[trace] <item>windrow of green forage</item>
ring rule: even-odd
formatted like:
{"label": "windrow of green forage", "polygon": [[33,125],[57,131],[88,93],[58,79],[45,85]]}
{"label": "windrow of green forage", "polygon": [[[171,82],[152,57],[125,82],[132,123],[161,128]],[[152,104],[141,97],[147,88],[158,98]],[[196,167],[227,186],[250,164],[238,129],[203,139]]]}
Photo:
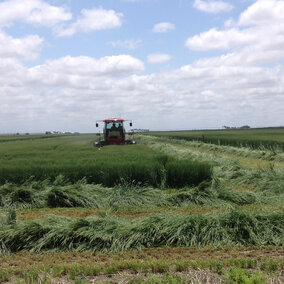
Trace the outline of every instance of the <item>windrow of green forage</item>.
{"label": "windrow of green forage", "polygon": [[228,155],[232,157],[231,155],[237,156],[239,158],[244,157],[256,159],[265,160],[271,162],[284,162],[284,152],[280,149],[272,148],[274,149],[269,149],[261,147],[256,149],[253,149],[245,147],[239,147],[219,145],[214,144],[210,143],[205,143],[201,141],[196,140],[192,141],[181,139],[168,138],[167,136],[138,135],[137,140],[144,141],[144,143],[151,142],[170,143],[187,147],[194,148],[198,151],[212,154],[216,153]]}
{"label": "windrow of green forage", "polygon": [[103,217],[92,217],[76,219],[55,216],[51,215],[39,221],[18,222],[0,225],[0,250],[12,252],[23,251],[37,251],[54,249],[59,250],[71,250],[82,251],[86,250],[105,251],[120,251],[135,248],[146,248],[162,246],[176,247],[180,246],[191,247],[235,245],[248,246],[262,246],[275,245],[280,246],[284,245],[284,212],[264,212],[257,214],[242,210],[232,210],[225,213],[217,213],[194,215],[189,216],[169,214],[159,214],[132,220],[128,220],[107,215]]}
{"label": "windrow of green forage", "polygon": [[217,180],[201,183],[196,187],[186,187],[178,189],[171,189],[169,193],[167,190],[143,186],[140,184],[123,180],[117,185],[111,188],[99,185],[87,184],[85,179],[73,184],[67,182],[63,176],[58,176],[55,182],[52,183],[48,180],[40,182],[38,181],[28,182],[22,185],[8,183],[4,185],[0,186],[0,208],[7,209],[43,208],[48,207],[52,208],[61,207],[104,208],[120,209],[125,208],[134,208],[138,206],[149,207],[158,207],[162,206],[167,207],[185,207],[194,205],[215,206],[230,205],[265,204],[269,203],[269,198],[275,198],[283,200],[283,195],[275,195],[272,191],[270,194],[245,190],[236,190],[222,186]]}

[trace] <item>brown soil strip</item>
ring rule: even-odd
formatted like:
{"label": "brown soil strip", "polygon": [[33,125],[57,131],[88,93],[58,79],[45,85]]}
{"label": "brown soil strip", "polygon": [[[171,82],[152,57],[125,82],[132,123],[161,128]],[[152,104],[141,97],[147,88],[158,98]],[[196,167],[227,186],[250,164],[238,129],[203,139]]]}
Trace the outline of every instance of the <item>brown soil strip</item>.
{"label": "brown soil strip", "polygon": [[0,269],[6,268],[7,269],[17,270],[22,269],[27,270],[35,267],[48,266],[53,266],[58,264],[62,265],[66,264],[68,266],[76,264],[85,265],[94,265],[103,263],[106,265],[116,262],[135,260],[144,262],[156,260],[161,261],[179,261],[183,260],[198,261],[207,261],[213,259],[223,261],[227,259],[246,258],[250,258],[259,259],[266,258],[284,260],[284,249],[280,247],[252,248],[241,248],[243,247],[231,248],[227,247],[218,249],[210,248],[199,249],[192,248],[179,247],[175,248],[155,248],[139,250],[130,250],[125,252],[117,253],[87,252],[55,252],[29,253],[22,252],[15,254],[0,257]]}

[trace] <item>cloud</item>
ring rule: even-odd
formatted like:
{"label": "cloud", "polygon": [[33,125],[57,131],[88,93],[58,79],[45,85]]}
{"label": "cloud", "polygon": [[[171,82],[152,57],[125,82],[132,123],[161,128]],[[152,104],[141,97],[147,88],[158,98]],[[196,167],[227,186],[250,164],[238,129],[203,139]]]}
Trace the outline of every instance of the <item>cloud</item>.
{"label": "cloud", "polygon": [[271,22],[277,22],[275,21],[283,22],[284,18],[284,1],[276,0],[258,0],[253,4],[244,12],[241,15],[239,19],[239,23],[241,26],[252,25],[262,25],[271,24]]}
{"label": "cloud", "polygon": [[142,40],[138,39],[136,40],[126,40],[122,41],[122,40],[115,41],[111,41],[107,43],[109,45],[115,48],[123,48],[131,50],[137,49],[142,44]]}
{"label": "cloud", "polygon": [[250,30],[244,31],[237,29],[220,30],[213,28],[206,32],[194,36],[190,38],[186,41],[186,45],[189,49],[194,50],[199,50],[203,51],[212,50],[226,50],[238,46],[247,44],[252,43],[256,40],[257,35],[253,34]]}
{"label": "cloud", "polygon": [[[271,63],[284,58],[284,53],[283,49],[284,43],[284,15],[284,2],[275,0],[259,0],[247,8],[240,16],[236,27],[221,29],[214,28],[194,36],[187,39],[186,45],[189,49],[202,51],[215,50],[228,50],[228,53],[216,58],[210,59],[226,65],[239,64],[243,65],[248,64],[260,64]],[[269,25],[266,23],[269,18]]]}
{"label": "cloud", "polygon": [[156,33],[165,33],[171,30],[174,30],[175,29],[175,25],[169,22],[162,22],[157,24],[153,27],[152,31]]}
{"label": "cloud", "polygon": [[96,30],[101,30],[117,28],[122,25],[122,19],[123,15],[122,13],[118,13],[113,10],[106,10],[102,8],[96,8],[89,10],[85,9],[81,10],[81,14],[76,21],[64,27],[58,28],[56,32],[57,36],[62,37],[67,36],[71,36],[79,32],[88,32]]}
{"label": "cloud", "polygon": [[[133,119],[137,128],[164,129],[180,129],[204,127],[216,127],[224,125],[238,126],[248,124],[252,126],[267,126],[283,124],[284,103],[284,70],[277,60],[284,58],[284,22],[277,13],[279,1],[270,0],[270,9],[257,8],[264,15],[260,18],[257,11],[248,13],[252,7],[261,7],[262,1],[257,1],[245,10],[233,24],[220,28],[215,28],[191,37],[188,48],[198,50],[226,50],[221,56],[210,57],[205,53],[203,58],[173,70],[159,73],[142,73],[145,69],[144,63],[138,59],[129,55],[110,56],[99,58],[83,56],[74,57],[68,56],[46,61],[39,65],[28,67],[21,60],[31,60],[40,51],[42,39],[33,35],[18,38],[14,38],[0,31],[0,86],[1,108],[0,114],[1,132],[42,132],[48,130],[65,130],[85,132],[95,131],[94,120],[119,115],[123,117]],[[263,19],[270,18],[270,23],[266,25]],[[83,31],[77,27],[76,32]],[[171,56],[166,54],[165,59]],[[275,66],[270,62],[276,62]]]}
{"label": "cloud", "polygon": [[39,81],[48,85],[66,84],[66,82],[70,82],[74,86],[83,86],[83,81],[102,77],[118,77],[125,76],[130,74],[143,72],[145,68],[143,62],[129,55],[119,55],[117,56],[108,56],[97,59],[85,56],[73,57],[67,56],[54,60],[48,60],[45,64],[36,66],[29,69],[29,79],[33,81]]}
{"label": "cloud", "polygon": [[195,0],[193,6],[196,9],[204,12],[216,14],[216,13],[225,12],[231,11],[233,8],[234,7],[230,4],[226,2],[222,1],[211,1]]}
{"label": "cloud", "polygon": [[[27,68],[11,59],[0,62],[0,81],[1,107],[0,118],[3,124],[2,131],[6,129],[13,131],[44,131],[50,129],[55,130],[90,131],[94,130],[93,120],[120,114],[124,117],[133,119],[137,127],[156,129],[171,128],[215,127],[226,124],[233,125],[242,125],[247,124],[257,126],[281,124],[284,102],[283,94],[284,90],[284,69],[277,67],[273,68],[237,65],[230,66],[221,64],[217,61],[198,61],[175,70],[159,73],[138,75],[136,71],[142,71],[141,62],[136,68],[129,57],[120,56],[116,58],[103,58],[97,59],[76,57],[60,58],[35,67]],[[161,121],[167,121],[166,126],[161,125]]]}
{"label": "cloud", "polygon": [[0,58],[16,58],[26,60],[33,60],[37,58],[38,58],[40,52],[42,47],[43,41],[43,39],[37,35],[29,35],[25,37],[21,38],[14,38],[1,31],[0,32]]}
{"label": "cloud", "polygon": [[[65,57],[48,61],[41,65],[27,68],[15,59],[6,59],[0,60],[0,84],[1,104],[0,121],[2,122],[1,131],[23,131],[27,132],[53,130],[67,130],[85,132],[94,131],[94,120],[119,115],[134,120],[137,127],[154,129],[169,128],[217,127],[224,125],[241,125],[248,124],[254,126],[275,125],[283,123],[281,114],[284,110],[284,70],[279,67],[272,67],[254,66],[242,64],[234,65],[223,64],[220,58],[199,60],[193,63],[167,72],[139,75],[144,69],[144,64],[138,60],[127,55],[112,57],[95,58],[83,57]],[[167,122],[165,127],[161,121]]]}
{"label": "cloud", "polygon": [[65,8],[51,5],[46,2],[42,0],[13,0],[7,1],[7,0],[0,3],[0,26],[5,27],[12,25],[16,21],[20,21],[31,24],[50,27],[71,19],[73,15]]}
{"label": "cloud", "polygon": [[171,60],[171,56],[168,54],[149,54],[147,58],[147,61],[150,63],[163,63],[167,62]]}

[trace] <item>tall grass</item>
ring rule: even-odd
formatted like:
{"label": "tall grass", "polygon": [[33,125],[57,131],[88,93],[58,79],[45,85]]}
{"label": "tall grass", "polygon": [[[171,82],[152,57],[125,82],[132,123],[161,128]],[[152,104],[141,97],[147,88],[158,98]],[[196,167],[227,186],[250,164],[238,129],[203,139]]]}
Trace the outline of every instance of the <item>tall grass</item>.
{"label": "tall grass", "polygon": [[243,147],[247,147],[253,149],[263,149],[274,150],[279,149],[284,150],[284,144],[283,142],[279,142],[262,140],[253,140],[245,139],[229,138],[223,137],[225,138],[217,137],[210,137],[203,135],[200,137],[198,136],[194,137],[190,137],[179,135],[170,135],[167,137],[175,139],[182,139],[188,141],[196,141],[213,144],[226,146]]}
{"label": "tall grass", "polygon": [[262,148],[254,149],[243,147],[238,147],[219,145],[207,143],[200,141],[192,141],[181,139],[177,139],[169,138],[164,136],[141,135],[137,137],[138,140],[142,140],[149,143],[150,141],[170,143],[186,146],[205,152],[210,151],[208,152],[215,153],[226,154],[233,155],[239,157],[246,157],[250,158],[276,162],[284,162],[284,152],[280,149],[270,149]]}
{"label": "tall grass", "polygon": [[180,188],[189,185],[196,185],[203,181],[207,181],[211,179],[211,174],[212,176],[210,164],[204,162],[200,162],[185,160],[181,161],[172,161],[166,164],[166,170],[167,184],[172,187],[176,187]]}
{"label": "tall grass", "polygon": [[252,129],[242,130],[238,129],[230,130],[215,130],[193,131],[178,131],[152,132],[149,134],[162,137],[167,137],[175,139],[181,139],[189,141],[197,141],[219,145],[239,147],[248,147],[252,149],[259,149],[259,148],[272,150],[279,149],[282,151],[284,150],[284,128],[278,128],[273,129]]}
{"label": "tall grass", "polygon": [[[200,151],[197,149],[193,149],[190,147],[182,147],[178,145],[173,145],[166,140],[167,143],[163,143],[159,138],[157,143],[156,137],[143,135],[141,139],[144,143],[148,143],[149,147],[153,148],[154,150],[163,152],[175,157],[176,159],[187,160],[196,160],[208,162],[213,165],[213,178],[217,178],[218,180],[222,181],[223,187],[228,188],[228,185],[232,185],[232,187],[239,186],[243,186],[248,188],[257,192],[261,191],[263,193],[263,197],[279,196],[284,194],[284,172],[283,168],[275,166],[273,163],[269,163],[264,167],[246,167],[242,166],[238,160],[230,157],[229,155],[209,154],[205,151]],[[251,161],[258,166],[258,160]],[[283,197],[278,201],[283,202]]]}
{"label": "tall grass", "polygon": [[[64,175],[70,182],[75,183],[85,177],[89,183],[101,184],[108,187],[116,185],[122,180],[126,180],[156,187],[163,185],[177,186],[178,187],[190,184],[196,185],[205,180],[210,180],[211,176],[211,166],[207,163],[200,163],[197,161],[193,161],[185,163],[181,166],[179,161],[172,158],[169,159],[168,155],[155,151],[144,145],[118,146],[111,146],[105,147],[101,150],[93,147],[89,140],[89,136],[85,136],[85,140],[80,136],[64,136],[51,139],[28,141],[20,141],[3,143],[0,152],[0,184],[11,182],[21,184],[32,177],[35,180],[43,180],[47,179],[54,180],[60,175]],[[182,176],[175,168],[183,169]],[[181,175],[176,178],[173,173]]]}

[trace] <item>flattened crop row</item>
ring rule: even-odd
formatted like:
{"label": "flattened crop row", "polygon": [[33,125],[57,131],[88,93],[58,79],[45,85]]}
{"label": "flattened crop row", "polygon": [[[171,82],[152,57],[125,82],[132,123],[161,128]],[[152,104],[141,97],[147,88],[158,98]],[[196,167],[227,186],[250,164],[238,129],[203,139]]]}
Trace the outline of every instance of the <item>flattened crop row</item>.
{"label": "flattened crop row", "polygon": [[255,214],[239,210],[234,210],[227,213],[221,213],[187,216],[167,214],[160,214],[142,218],[133,221],[108,216],[102,217],[91,217],[83,219],[71,219],[63,217],[50,217],[41,221],[20,222],[10,225],[0,225],[0,241],[2,250],[15,252],[24,250],[31,251],[39,251],[49,249],[85,251],[83,250],[114,251],[119,251],[134,248],[145,248],[163,246],[175,247],[180,246],[190,247],[235,245],[250,246],[264,246],[273,245],[282,246],[284,242],[284,213],[269,213]]}

